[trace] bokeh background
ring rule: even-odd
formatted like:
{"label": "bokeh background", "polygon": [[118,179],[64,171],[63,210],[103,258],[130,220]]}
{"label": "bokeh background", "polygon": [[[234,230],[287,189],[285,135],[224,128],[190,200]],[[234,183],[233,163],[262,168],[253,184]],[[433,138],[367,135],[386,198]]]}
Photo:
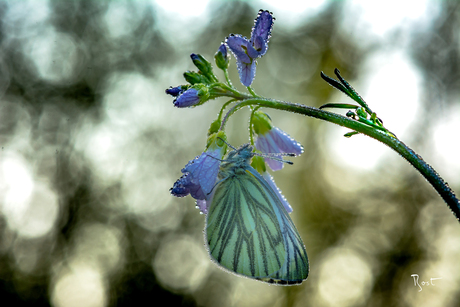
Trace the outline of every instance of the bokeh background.
{"label": "bokeh background", "polygon": [[[358,135],[348,139],[342,136],[349,130],[315,119],[268,110],[275,124],[303,144],[306,152],[273,176],[294,209],[291,215],[306,245],[311,267],[309,278],[300,286],[277,287],[225,273],[209,260],[203,241],[204,216],[200,214],[191,198],[173,198],[168,192],[184,165],[204,149],[207,130],[225,100],[219,99],[193,109],[176,109],[163,90],[183,83],[182,72],[195,69],[188,55],[198,52],[211,60],[216,49],[230,32],[249,36],[258,9],[272,10],[276,19],[268,52],[259,62],[254,88],[260,95],[317,107],[328,102],[352,102],[321,80],[320,71],[332,76],[336,66],[376,112],[390,130],[422,156],[448,181],[454,191],[460,192],[460,9],[458,1],[197,1],[69,1],[0,1],[0,294],[2,306],[252,306],[459,306],[460,302],[460,225],[434,190],[406,161],[377,141]],[[242,110],[229,121],[227,134],[234,147],[247,142],[248,110]],[[239,86],[234,59],[229,73],[235,85]],[[418,274],[422,291],[414,282],[413,274]]]}

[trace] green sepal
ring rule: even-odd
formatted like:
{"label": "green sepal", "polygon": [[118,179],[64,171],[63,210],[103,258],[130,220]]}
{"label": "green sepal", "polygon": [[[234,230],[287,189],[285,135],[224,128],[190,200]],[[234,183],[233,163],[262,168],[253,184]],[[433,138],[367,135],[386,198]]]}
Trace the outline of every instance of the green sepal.
{"label": "green sepal", "polygon": [[263,157],[259,156],[255,155],[257,156],[253,156],[251,164],[251,166],[255,169],[261,174],[263,174],[265,171],[266,173],[266,168],[265,161]]}
{"label": "green sepal", "polygon": [[272,129],[272,127],[271,118],[265,113],[260,111],[256,111],[253,113],[252,122],[253,128],[255,133],[259,135],[264,134],[265,134]]}
{"label": "green sepal", "polygon": [[213,82],[217,82],[217,77],[214,75],[211,63],[204,58],[204,57],[199,54],[191,54],[191,58],[194,64],[199,70],[199,72],[206,76],[209,80]]}
{"label": "green sepal", "polygon": [[184,77],[186,81],[193,85],[198,83],[209,84],[211,83],[209,79],[205,76],[203,74],[192,71],[188,71],[184,72]]}
{"label": "green sepal", "polygon": [[199,103],[194,106],[196,106],[200,105],[211,99],[210,94],[209,88],[207,85],[200,83],[199,84],[195,84],[190,87],[195,89],[199,92],[197,94],[200,99],[200,101]]}
{"label": "green sepal", "polygon": [[228,69],[229,63],[229,57],[228,53],[227,56],[223,56],[225,55],[219,50],[214,55],[216,66],[224,71]]}
{"label": "green sepal", "polygon": [[227,150],[227,139],[226,135],[224,131],[219,131],[216,133],[214,133],[209,136],[207,140],[206,150],[211,150],[220,149],[221,151],[221,156],[224,156]]}
{"label": "green sepal", "polygon": [[217,133],[219,130],[221,126],[221,120],[217,119],[216,120],[212,122],[208,130],[208,136],[212,135],[213,133]]}

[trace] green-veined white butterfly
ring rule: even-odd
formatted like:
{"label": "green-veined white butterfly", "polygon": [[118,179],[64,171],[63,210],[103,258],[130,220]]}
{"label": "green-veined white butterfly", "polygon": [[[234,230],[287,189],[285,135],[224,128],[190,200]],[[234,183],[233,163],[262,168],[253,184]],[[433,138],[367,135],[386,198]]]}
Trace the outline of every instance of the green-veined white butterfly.
{"label": "green-veined white butterfly", "polygon": [[212,259],[220,266],[229,271],[237,274],[267,282],[287,285],[300,283],[307,278],[309,270],[307,254],[301,238],[294,224],[276,193],[256,170],[250,166],[249,161],[253,155],[253,147],[246,144],[228,154],[227,159],[222,162],[219,170],[218,181],[214,189],[206,218],[205,236],[208,249]]}

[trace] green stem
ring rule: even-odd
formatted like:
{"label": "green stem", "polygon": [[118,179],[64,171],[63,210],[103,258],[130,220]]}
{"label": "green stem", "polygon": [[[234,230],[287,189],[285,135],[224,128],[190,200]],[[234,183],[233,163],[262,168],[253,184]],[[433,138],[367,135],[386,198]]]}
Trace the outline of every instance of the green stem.
{"label": "green stem", "polygon": [[211,98],[221,97],[223,96],[230,97],[234,98],[238,100],[242,100],[246,99],[253,98],[252,96],[239,92],[238,90],[223,83],[218,82],[210,85],[211,89],[210,94],[211,94]]}
{"label": "green stem", "polygon": [[249,132],[250,144],[254,146],[253,125],[253,121],[254,113],[261,107],[255,107],[251,112],[249,124]]}
{"label": "green stem", "polygon": [[226,69],[224,70],[222,71],[224,71],[224,75],[227,82],[229,86],[233,88],[233,86],[228,74],[228,70]]}
{"label": "green stem", "polygon": [[254,91],[252,88],[253,87],[248,86],[247,88],[251,95],[255,98],[259,97]]}
{"label": "green stem", "polygon": [[225,116],[221,128],[225,126],[226,121],[231,114],[243,107],[254,105],[262,107],[288,111],[324,120],[353,130],[373,138],[385,144],[397,152],[421,173],[440,195],[447,204],[456,218],[460,221],[460,203],[452,189],[448,185],[440,176],[437,172],[409,147],[399,140],[387,134],[365,124],[338,114],[333,113],[304,105],[268,99],[256,98],[251,98],[243,100],[232,108]]}
{"label": "green stem", "polygon": [[230,100],[225,103],[224,104],[221,108],[221,109],[218,115],[218,120],[221,120],[222,118],[223,112],[228,105],[235,101],[236,101],[236,99],[232,99]]}

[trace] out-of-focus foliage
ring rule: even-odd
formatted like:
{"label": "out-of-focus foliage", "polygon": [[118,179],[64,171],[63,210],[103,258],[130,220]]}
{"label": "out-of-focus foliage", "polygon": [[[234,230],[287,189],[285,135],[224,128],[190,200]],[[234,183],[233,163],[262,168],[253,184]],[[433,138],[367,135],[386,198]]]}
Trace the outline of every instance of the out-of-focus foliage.
{"label": "out-of-focus foliage", "polygon": [[[351,102],[320,79],[321,69],[330,75],[335,67],[354,85],[389,129],[424,157],[455,189],[460,192],[460,165],[458,157],[460,146],[460,7],[455,1],[397,1],[372,6],[373,1],[330,1],[319,6],[290,11],[266,3],[210,1],[206,4],[168,9],[159,2],[137,1],[0,1],[0,298],[12,306],[135,306],[165,302],[171,306],[457,306],[460,301],[460,226],[433,189],[403,160],[381,144],[361,136],[344,139],[345,129],[317,120],[271,111],[273,122],[303,144],[306,152],[274,177],[293,207],[292,217],[306,245],[311,265],[310,277],[299,287],[273,287],[223,272],[209,260],[203,239],[204,216],[199,214],[190,198],[176,199],[168,193],[185,163],[204,149],[207,129],[220,108],[220,99],[192,109],[175,109],[164,91],[167,87],[183,83],[182,72],[194,68],[188,55],[195,51],[210,60],[224,38],[231,33],[247,33],[259,8],[272,10],[276,19],[268,52],[259,62],[253,88],[263,96],[316,106],[329,102]],[[231,119],[226,133],[234,146],[247,142],[247,111]],[[435,277],[434,285],[415,286],[412,274],[420,275],[419,285]],[[235,62],[231,59],[230,78],[238,80]]]}

